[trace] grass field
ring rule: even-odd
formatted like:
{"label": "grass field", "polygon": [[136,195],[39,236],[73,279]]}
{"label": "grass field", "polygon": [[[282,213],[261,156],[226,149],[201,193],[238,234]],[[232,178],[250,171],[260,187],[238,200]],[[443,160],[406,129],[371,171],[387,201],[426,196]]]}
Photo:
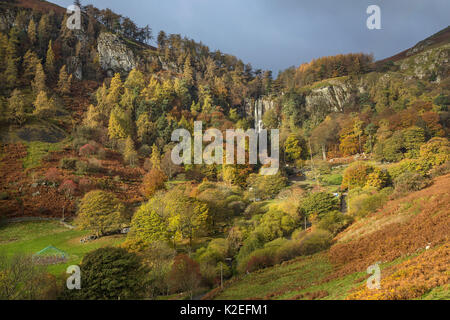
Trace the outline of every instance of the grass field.
{"label": "grass field", "polygon": [[34,254],[49,246],[53,246],[67,253],[68,255],[68,261],[64,264],[48,266],[48,271],[53,274],[60,274],[66,270],[67,266],[80,263],[83,256],[87,253],[98,248],[112,245],[116,245],[124,241],[125,236],[117,236],[105,237],[101,239],[84,244],[80,243],[81,238],[91,233],[87,231],[71,230],[61,226],[58,222],[48,221],[44,222],[34,222],[12,223],[0,227],[0,253],[9,256],[16,254]]}

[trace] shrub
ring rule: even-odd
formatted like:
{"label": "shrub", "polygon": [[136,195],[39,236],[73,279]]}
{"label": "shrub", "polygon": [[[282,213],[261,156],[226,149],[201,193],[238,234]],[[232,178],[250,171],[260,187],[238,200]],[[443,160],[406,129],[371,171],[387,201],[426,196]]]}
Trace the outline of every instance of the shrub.
{"label": "shrub", "polygon": [[77,159],[73,158],[64,158],[60,160],[59,168],[60,167],[61,169],[70,170],[74,170],[76,169]]}
{"label": "shrub", "polygon": [[79,155],[83,157],[86,157],[91,156],[95,154],[97,150],[97,148],[91,144],[86,144],[80,148],[79,151]]}
{"label": "shrub", "polygon": [[392,193],[392,188],[385,188],[379,191],[372,187],[373,188],[358,189],[354,189],[349,195],[349,204],[348,206],[350,215],[351,214],[359,217],[363,217],[370,213],[374,212],[383,206],[389,199],[389,197]]}
{"label": "shrub", "polygon": [[395,187],[395,192],[399,195],[421,190],[429,186],[431,181],[418,173],[410,172],[406,172],[396,178],[394,183]]}
{"label": "shrub", "polygon": [[48,169],[44,177],[45,181],[56,184],[57,183],[58,183],[61,181],[62,177],[58,169],[56,168],[51,168],[49,169]]}
{"label": "shrub", "polygon": [[89,159],[89,161],[77,161],[76,166],[77,173],[80,174],[98,173],[103,172],[103,168],[100,161],[92,158],[93,159]]}
{"label": "shrub", "polygon": [[248,218],[250,218],[256,215],[260,215],[265,213],[268,210],[264,209],[265,205],[265,203],[261,202],[252,202],[245,210],[244,215]]}
{"label": "shrub", "polygon": [[58,189],[59,192],[63,193],[68,197],[72,197],[75,193],[77,189],[77,186],[75,182],[71,180],[65,180],[60,186]]}
{"label": "shrub", "polygon": [[192,300],[194,292],[198,287],[201,281],[201,276],[199,264],[190,258],[186,255],[180,253],[174,260],[168,279],[170,279],[170,286],[174,292],[189,292]]}
{"label": "shrub", "polygon": [[268,210],[270,211],[263,215],[255,231],[262,234],[266,242],[291,234],[295,229],[298,225],[298,221],[296,221],[293,217],[286,213],[278,210]]}
{"label": "shrub", "polygon": [[276,262],[275,256],[275,252],[276,251],[271,248],[266,248],[258,250],[257,250],[251,254],[249,258],[247,263],[245,272],[252,272],[269,267],[273,266]]}
{"label": "shrub", "polygon": [[431,171],[431,177],[435,178],[436,177],[445,175],[450,173],[450,162],[446,162],[446,163],[439,166],[435,168]]}
{"label": "shrub", "polygon": [[91,191],[93,187],[92,181],[86,178],[81,178],[79,181],[78,185],[81,192],[85,193]]}
{"label": "shrub", "polygon": [[341,188],[350,190],[357,187],[372,186],[376,187],[380,189],[389,185],[390,179],[388,172],[387,172],[369,164],[362,162],[355,162],[347,168],[344,172],[343,180]]}
{"label": "shrub", "polygon": [[167,181],[167,177],[161,170],[154,168],[149,171],[150,172],[145,175],[143,181],[141,188],[141,193],[148,199],[152,197],[155,193],[157,191],[165,188],[165,182]]}
{"label": "shrub", "polygon": [[333,237],[331,233],[327,231],[319,229],[309,234],[301,241],[299,251],[303,255],[311,255],[316,253],[327,249],[331,246]]}
{"label": "shrub", "polygon": [[338,211],[332,211],[323,216],[319,223],[318,222],[318,227],[323,230],[329,231],[331,234],[336,235],[347,228],[353,221],[353,218],[350,216],[342,213]]}
{"label": "shrub", "polygon": [[249,196],[253,199],[254,198],[265,199],[271,199],[277,196],[279,192],[283,190],[287,185],[287,178],[280,173],[278,173],[274,175],[265,175],[253,174],[248,177],[247,183],[251,189]]}
{"label": "shrub", "polygon": [[338,210],[340,206],[339,199],[333,195],[325,192],[319,192],[317,193],[312,193],[302,201],[300,208],[300,214],[308,216],[316,216],[321,217],[322,215],[331,211]]}

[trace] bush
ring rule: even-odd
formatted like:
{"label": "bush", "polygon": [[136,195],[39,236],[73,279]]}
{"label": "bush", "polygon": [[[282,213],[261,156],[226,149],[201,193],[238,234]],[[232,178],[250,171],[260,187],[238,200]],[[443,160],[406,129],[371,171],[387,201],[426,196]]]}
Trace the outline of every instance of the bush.
{"label": "bush", "polygon": [[44,177],[45,181],[56,184],[57,183],[58,183],[61,181],[62,177],[58,169],[56,168],[51,168],[49,169],[48,169]]}
{"label": "bush", "polygon": [[267,211],[268,210],[264,209],[265,205],[265,203],[261,202],[252,202],[245,210],[244,215],[248,218],[250,218],[256,215],[260,215],[266,213]]}
{"label": "bush", "polygon": [[379,191],[372,187],[372,188],[359,189],[355,189],[350,192],[349,197],[349,213],[359,217],[363,217],[370,213],[374,212],[383,206],[389,199],[389,197],[392,193],[393,189],[389,187],[390,188],[385,188]]}
{"label": "bush", "polygon": [[152,197],[155,193],[157,191],[165,188],[165,182],[167,181],[167,177],[161,170],[154,168],[150,170],[150,172],[145,175],[143,181],[141,189],[141,193],[148,199]]}
{"label": "bush", "polygon": [[247,263],[245,272],[252,272],[269,267],[273,266],[276,262],[275,255],[275,250],[271,248],[266,248],[255,251],[251,254],[249,258]]}
{"label": "bush", "polygon": [[411,192],[422,190],[430,185],[431,181],[418,173],[410,172],[405,172],[396,179],[394,183],[395,189],[396,194],[400,195],[405,194]]}
{"label": "bush", "polygon": [[318,227],[323,230],[329,231],[331,234],[336,235],[340,232],[344,230],[353,222],[353,218],[350,216],[342,213],[338,211],[333,211],[324,215],[318,224]]}
{"label": "bush", "polygon": [[264,175],[254,174],[250,175],[247,181],[248,185],[251,190],[249,193],[250,200],[256,198],[265,200],[273,198],[277,196],[279,192],[283,190],[287,185],[288,179],[281,174],[282,173],[278,173],[274,175]]}
{"label": "bush", "polygon": [[80,148],[79,151],[79,155],[83,157],[88,157],[93,155],[97,152],[97,148],[94,145],[90,144],[86,144]]}
{"label": "bush", "polygon": [[383,188],[389,185],[390,179],[388,172],[366,163],[362,162],[356,162],[351,165],[344,171],[343,180],[341,188],[350,190],[354,188],[360,187],[371,186],[376,187],[379,189]]}
{"label": "bush", "polygon": [[446,163],[439,166],[435,168],[431,171],[431,177],[433,177],[433,178],[449,174],[450,172],[450,162],[446,162]]}
{"label": "bush", "polygon": [[322,215],[335,210],[339,210],[340,206],[339,199],[333,195],[325,192],[319,192],[317,193],[312,193],[302,201],[300,208],[300,214],[308,216],[317,216],[320,218]]}
{"label": "bush", "polygon": [[70,170],[74,170],[76,169],[77,159],[73,158],[64,158],[60,160],[59,168],[60,167],[61,169]]}
{"label": "bush", "polygon": [[316,253],[327,249],[331,246],[333,237],[331,233],[327,231],[319,229],[309,234],[304,238],[300,244],[299,252],[303,255],[311,255]]}
{"label": "bush", "polygon": [[263,215],[255,231],[262,234],[266,242],[268,242],[281,237],[286,236],[292,233],[298,226],[299,221],[296,221],[293,217],[286,213],[278,210],[268,210],[270,211]]}
{"label": "bush", "polygon": [[96,159],[89,159],[89,161],[77,161],[76,164],[76,169],[78,174],[82,174],[97,173],[103,172],[103,168],[100,161]]}

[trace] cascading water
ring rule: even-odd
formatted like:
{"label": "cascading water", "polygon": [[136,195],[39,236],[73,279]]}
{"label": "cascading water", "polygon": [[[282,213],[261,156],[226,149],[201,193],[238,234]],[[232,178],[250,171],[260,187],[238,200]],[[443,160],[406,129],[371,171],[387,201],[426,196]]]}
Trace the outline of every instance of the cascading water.
{"label": "cascading water", "polygon": [[257,133],[260,133],[263,128],[263,123],[262,119],[263,115],[263,105],[261,101],[262,100],[257,100],[255,104],[255,129]]}

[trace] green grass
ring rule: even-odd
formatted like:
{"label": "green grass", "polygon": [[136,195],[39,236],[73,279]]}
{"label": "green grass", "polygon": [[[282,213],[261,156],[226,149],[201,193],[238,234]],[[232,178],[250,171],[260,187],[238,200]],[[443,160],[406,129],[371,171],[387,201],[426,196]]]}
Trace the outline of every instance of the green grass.
{"label": "green grass", "polygon": [[83,256],[87,253],[100,247],[116,245],[124,241],[125,236],[117,236],[107,237],[85,244],[80,243],[79,239],[87,235],[92,234],[88,231],[72,230],[65,228],[58,223],[53,221],[49,222],[29,222],[8,224],[0,228],[0,251],[8,256],[12,256],[15,254],[33,254],[51,245],[67,253],[69,257],[67,263],[63,264],[48,266],[48,271],[53,274],[60,274],[66,270],[67,266],[80,263]]}
{"label": "green grass", "polygon": [[39,167],[43,158],[50,152],[54,152],[61,151],[63,147],[64,143],[63,142],[57,143],[32,142],[31,142],[27,142],[23,143],[27,146],[27,156],[23,160],[23,167],[26,169]]}
{"label": "green grass", "polygon": [[326,256],[322,254],[302,258],[290,264],[284,264],[242,276],[240,280],[232,284],[221,293],[217,298],[223,300],[236,300],[254,298],[263,298],[272,293],[277,293],[275,299],[283,297],[292,292],[297,292],[300,287],[310,287],[317,283],[331,273],[333,269]]}

